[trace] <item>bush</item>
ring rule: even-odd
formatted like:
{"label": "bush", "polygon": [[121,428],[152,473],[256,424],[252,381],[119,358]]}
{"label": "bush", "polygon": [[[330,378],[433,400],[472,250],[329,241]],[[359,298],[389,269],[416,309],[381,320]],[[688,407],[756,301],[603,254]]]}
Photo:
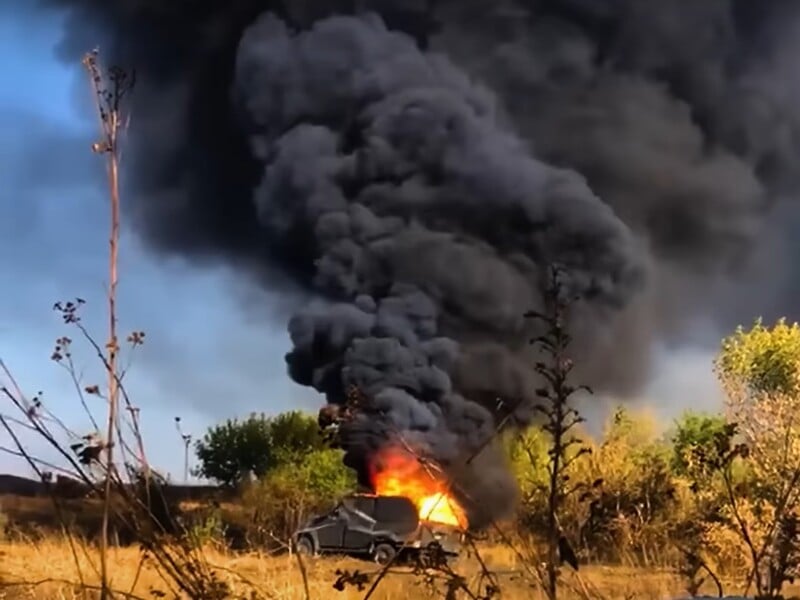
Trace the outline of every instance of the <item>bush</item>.
{"label": "bush", "polygon": [[[588,460],[576,461],[566,474],[569,487],[587,491],[569,496],[564,503],[561,526],[567,536],[583,554],[585,558],[630,562],[660,563],[666,560],[664,549],[669,547],[669,533],[676,515],[680,514],[676,506],[676,482],[671,470],[669,445],[657,438],[651,419],[644,414],[638,415],[619,407],[608,422],[602,439],[589,446],[591,454]],[[547,444],[541,431],[531,430],[509,446],[509,457],[521,486],[523,502],[520,507],[520,523],[526,531],[535,536],[542,530],[547,519]]]}
{"label": "bush", "polygon": [[355,476],[352,470],[344,466],[341,451],[330,449],[312,451],[296,463],[287,463],[273,470],[262,480],[248,485],[243,492],[242,501],[249,525],[248,540],[250,544],[270,546],[287,544],[293,532],[313,514],[330,506],[342,496],[354,490],[356,486]]}
{"label": "bush", "polygon": [[698,459],[712,451],[720,434],[724,432],[727,422],[724,416],[697,413],[689,411],[685,413],[676,423],[675,431],[671,438],[672,444],[672,453],[671,466],[676,475],[683,476],[696,481],[704,475],[705,467]]}
{"label": "bush", "polygon": [[192,519],[192,523],[187,529],[186,536],[192,547],[201,548],[208,545],[221,544],[225,543],[227,527],[221,515],[219,510],[214,509],[207,514]]}

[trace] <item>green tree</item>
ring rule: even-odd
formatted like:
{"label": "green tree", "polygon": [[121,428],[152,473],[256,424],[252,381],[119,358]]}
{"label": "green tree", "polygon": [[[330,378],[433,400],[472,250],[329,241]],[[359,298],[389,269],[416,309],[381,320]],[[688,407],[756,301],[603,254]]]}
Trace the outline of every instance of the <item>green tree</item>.
{"label": "green tree", "polygon": [[287,463],[295,463],[303,461],[308,454],[325,448],[326,446],[318,424],[315,418],[299,411],[292,411],[279,414],[271,419],[269,424],[270,442],[274,457],[274,464],[281,465]]}
{"label": "green tree", "polygon": [[287,412],[270,418],[262,414],[252,414],[246,419],[241,421],[234,419],[209,428],[203,438],[196,443],[195,452],[200,465],[196,471],[197,475],[216,481],[225,486],[236,486],[251,473],[259,479],[271,470],[284,464],[294,464],[310,453],[324,448],[324,441],[314,418],[301,412]]}
{"label": "green tree", "polygon": [[[754,582],[759,597],[779,597],[784,582],[799,574],[800,550],[797,546],[797,532],[800,528],[800,419],[798,397],[800,393],[800,326],[780,320],[772,327],[765,327],[759,318],[750,330],[739,327],[733,335],[723,340],[721,351],[715,363],[716,371],[726,393],[726,412],[736,438],[723,463],[727,468],[720,470],[728,497],[729,528],[738,533],[749,553],[750,570],[747,574],[747,588]],[[739,488],[732,483],[730,464],[746,461],[751,494],[743,498]]]}
{"label": "green tree", "polygon": [[687,411],[675,422],[675,430],[671,437],[672,447],[671,467],[676,475],[687,477],[691,480],[696,480],[705,470],[703,461],[699,459],[710,454],[725,431],[727,426],[726,418],[722,415],[716,415]]}
{"label": "green tree", "polygon": [[761,319],[757,319],[749,331],[740,326],[733,335],[723,340],[720,354],[716,362],[717,372],[726,390],[750,396],[783,394],[796,397],[800,389],[800,327],[796,322],[790,325],[783,319],[778,320],[772,328],[765,327]]}
{"label": "green tree", "polygon": [[518,482],[521,499],[520,508],[524,511],[529,503],[540,501],[539,495],[547,488],[548,478],[547,466],[549,458],[548,451],[549,447],[546,433],[538,428],[531,428],[526,431],[514,435],[505,434],[502,439],[505,451],[510,467]]}
{"label": "green tree", "polygon": [[307,498],[313,499],[315,504],[326,504],[334,501],[344,494],[355,489],[356,483],[354,471],[344,465],[342,451],[333,449],[314,450],[306,455],[298,462],[294,464],[285,464],[271,472],[267,478],[267,484],[271,483],[284,482],[302,491]]}

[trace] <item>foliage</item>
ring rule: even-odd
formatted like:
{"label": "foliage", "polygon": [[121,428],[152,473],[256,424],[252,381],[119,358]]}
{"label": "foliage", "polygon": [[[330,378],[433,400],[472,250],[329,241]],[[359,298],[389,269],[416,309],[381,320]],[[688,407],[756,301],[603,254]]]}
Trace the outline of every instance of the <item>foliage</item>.
{"label": "foliage", "polygon": [[275,464],[281,465],[289,463],[298,463],[304,461],[307,454],[325,448],[325,443],[320,431],[317,421],[314,417],[299,411],[291,411],[278,414],[270,420],[269,430],[272,453]]}
{"label": "foliage", "polygon": [[618,555],[614,558],[623,559],[634,554],[640,554],[650,563],[656,546],[663,545],[664,517],[669,514],[674,495],[675,486],[670,473],[668,448],[657,438],[652,420],[645,414],[636,415],[621,407],[614,412],[607,425],[603,441],[592,454],[589,465],[590,470],[584,478],[603,481],[595,495],[582,528],[582,540],[586,547],[603,547],[603,543],[616,549]]}
{"label": "foliage", "polygon": [[248,514],[250,542],[260,545],[287,543],[292,533],[313,513],[329,506],[342,496],[356,488],[355,473],[344,465],[342,450],[323,449],[309,452],[298,462],[284,464],[273,469],[262,480],[248,484],[243,493],[242,502]]}
{"label": "foliage", "polygon": [[[607,423],[603,437],[599,440],[584,445],[592,450],[584,460],[572,462],[564,473],[573,488],[581,491],[564,499],[560,516],[561,526],[568,538],[577,542],[579,552],[584,558],[611,561],[634,561],[643,560],[649,564],[662,561],[669,537],[670,521],[677,513],[680,491],[670,467],[670,447],[656,437],[652,422],[645,414],[635,414],[623,408],[617,408]],[[509,458],[515,472],[530,475],[521,480],[523,502],[520,511],[520,523],[531,532],[543,530],[547,508],[546,494],[547,486],[541,471],[547,460],[547,447],[535,431],[517,440],[509,449]]]}
{"label": "foliage", "polygon": [[186,533],[187,541],[194,547],[201,548],[208,545],[219,544],[223,542],[226,534],[226,526],[218,510],[212,510],[208,514],[204,514],[201,518],[194,521],[187,529]]}
{"label": "foliage", "polygon": [[547,485],[548,478],[547,471],[547,448],[548,440],[544,431],[538,428],[532,428],[517,435],[504,437],[503,443],[510,466],[519,486],[521,501],[521,507],[529,506]]}
{"label": "foliage", "polygon": [[706,414],[688,411],[683,414],[676,422],[675,431],[671,437],[672,447],[671,467],[676,475],[685,477],[695,480],[702,477],[703,465],[699,462],[698,458],[711,452],[720,436],[725,430],[727,422],[723,415]]}
{"label": "foliage", "polygon": [[[758,319],[749,331],[739,327],[733,335],[723,340],[721,352],[715,364],[719,378],[726,392],[726,412],[729,422],[737,425],[731,432],[730,449],[718,469],[726,494],[726,509],[731,514],[727,520],[728,527],[739,536],[748,553],[748,584],[752,581],[760,597],[779,597],[783,585],[797,574],[800,557],[797,546],[797,522],[800,503],[800,423],[798,417],[798,394],[800,390],[800,327],[796,324],[788,325],[782,319],[769,329]],[[744,484],[737,485],[732,476],[732,467],[738,462],[746,462],[747,476]]]}
{"label": "foliage", "polygon": [[780,394],[796,396],[800,388],[800,370],[797,365],[800,360],[800,327],[796,322],[790,325],[783,319],[778,320],[772,328],[765,327],[761,319],[757,319],[749,331],[739,326],[734,334],[723,340],[720,354],[716,362],[717,370],[724,385],[742,387],[748,393],[757,394]]}
{"label": "foliage", "polygon": [[209,428],[202,440],[198,440],[195,449],[200,465],[196,472],[200,476],[214,480],[225,486],[232,487],[241,483],[251,474],[257,478],[261,478],[272,469],[282,465],[295,463],[311,452],[324,448],[325,443],[314,418],[299,412],[287,412],[274,417],[252,414],[245,420],[228,420],[224,423]]}

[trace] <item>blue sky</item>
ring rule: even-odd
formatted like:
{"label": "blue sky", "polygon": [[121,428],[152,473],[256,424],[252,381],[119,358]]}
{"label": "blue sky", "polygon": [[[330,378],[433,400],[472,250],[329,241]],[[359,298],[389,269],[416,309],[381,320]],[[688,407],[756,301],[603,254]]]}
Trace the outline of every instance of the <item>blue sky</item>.
{"label": "blue sky", "polygon": [[[82,434],[91,428],[72,389],[68,374],[49,359],[55,338],[66,333],[76,340],[78,331],[66,329],[52,310],[53,302],[80,296],[88,301],[83,315],[101,343],[104,339],[108,214],[102,161],[88,149],[97,132],[87,79],[81,67],[60,64],[52,53],[62,24],[58,14],[19,14],[0,1],[0,143],[0,288],[0,356],[11,368],[22,387],[31,394],[41,390],[49,408]],[[316,410],[320,403],[314,392],[295,385],[286,378],[283,357],[289,345],[284,323],[268,321],[269,294],[253,289],[226,270],[194,269],[183,263],[148,254],[132,235],[125,233],[121,253],[120,330],[144,329],[147,343],[134,357],[127,386],[135,404],[140,406],[150,457],[160,467],[182,477],[183,449],[173,418],[180,415],[187,433],[201,434],[210,423],[255,411],[273,413],[292,408]],[[102,374],[85,344],[75,349],[86,383],[99,382]],[[20,460],[0,452],[0,472],[27,473]],[[36,439],[28,438],[30,449],[44,458],[54,457]],[[10,446],[8,438],[0,433],[0,446]],[[102,414],[101,400],[93,403],[98,415]],[[5,403],[0,410],[7,415],[11,411]]]}
{"label": "blue sky", "polygon": [[[103,340],[108,210],[102,161],[88,149],[97,131],[87,80],[80,65],[62,65],[52,53],[61,29],[60,15],[19,13],[0,0],[0,169],[0,282],[0,357],[11,367],[20,383],[30,394],[42,390],[46,405],[79,433],[91,430],[66,373],[49,360],[55,338],[65,334],[77,339],[77,331],[65,329],[52,309],[53,302],[79,296],[89,301],[84,313],[88,326]],[[289,345],[283,322],[269,320],[271,296],[222,269],[197,269],[178,261],[148,254],[128,232],[124,235],[121,260],[120,305],[121,331],[145,330],[147,343],[136,355],[126,386],[141,412],[149,456],[156,466],[178,478],[182,477],[183,447],[173,419],[180,415],[185,430],[198,436],[213,422],[255,411],[274,413],[293,408],[315,411],[322,401],[313,391],[296,386],[286,377],[283,356]],[[661,352],[655,371],[657,375],[642,395],[642,402],[652,407],[665,425],[679,412],[704,397],[706,406],[715,409],[719,399],[707,351]],[[75,351],[86,383],[101,382],[97,362],[83,344]],[[29,473],[22,461],[0,452],[0,472]],[[39,440],[27,437],[29,449],[46,460],[55,457]],[[600,402],[588,414],[597,418],[611,401]],[[0,432],[0,446],[10,446],[10,440]],[[93,403],[98,416],[104,407]],[[7,403],[0,410],[8,415]]]}

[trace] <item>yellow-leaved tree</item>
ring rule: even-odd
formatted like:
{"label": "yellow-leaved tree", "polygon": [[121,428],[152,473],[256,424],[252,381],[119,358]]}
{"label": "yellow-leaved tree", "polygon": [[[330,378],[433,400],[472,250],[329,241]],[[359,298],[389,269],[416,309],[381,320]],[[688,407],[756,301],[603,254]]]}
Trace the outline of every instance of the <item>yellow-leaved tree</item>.
{"label": "yellow-leaved tree", "polygon": [[[726,395],[726,415],[732,426],[728,440],[720,440],[714,460],[725,485],[727,500],[726,512],[730,526],[740,537],[747,549],[751,563],[746,582],[747,589],[754,584],[758,597],[779,597],[783,584],[797,575],[800,553],[797,544],[800,503],[800,326],[781,320],[771,327],[766,327],[759,318],[749,330],[740,327],[722,342],[721,351],[715,363],[715,369]],[[745,463],[746,473],[742,479],[732,477],[734,463]]]}

